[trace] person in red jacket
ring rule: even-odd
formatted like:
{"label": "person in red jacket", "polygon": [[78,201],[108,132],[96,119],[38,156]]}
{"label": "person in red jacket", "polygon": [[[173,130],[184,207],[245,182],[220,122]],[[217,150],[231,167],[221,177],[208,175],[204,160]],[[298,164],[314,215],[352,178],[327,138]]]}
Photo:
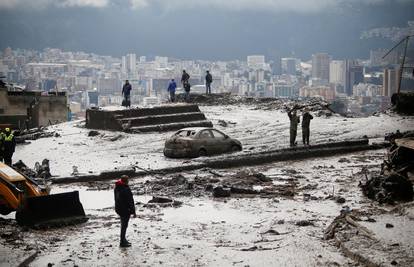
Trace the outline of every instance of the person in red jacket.
{"label": "person in red jacket", "polygon": [[129,177],[126,175],[122,175],[120,179],[115,183],[114,195],[115,199],[115,209],[116,213],[120,216],[121,224],[120,243],[120,247],[130,247],[131,243],[128,242],[126,238],[126,232],[128,225],[129,220],[131,215],[133,215],[135,219],[136,214],[133,196],[131,191],[128,185]]}

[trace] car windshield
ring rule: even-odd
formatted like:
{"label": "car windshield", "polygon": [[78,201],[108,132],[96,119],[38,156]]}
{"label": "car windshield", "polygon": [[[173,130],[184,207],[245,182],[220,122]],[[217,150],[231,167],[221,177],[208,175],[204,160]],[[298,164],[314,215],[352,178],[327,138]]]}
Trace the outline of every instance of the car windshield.
{"label": "car windshield", "polygon": [[182,131],[178,131],[175,135],[175,136],[186,137],[194,137],[196,133],[195,131],[191,130],[180,130]]}

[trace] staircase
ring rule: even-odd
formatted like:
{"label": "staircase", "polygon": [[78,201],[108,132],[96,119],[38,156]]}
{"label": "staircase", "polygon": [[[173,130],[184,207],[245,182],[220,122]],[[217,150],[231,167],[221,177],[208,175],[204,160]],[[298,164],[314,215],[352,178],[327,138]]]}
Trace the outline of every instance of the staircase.
{"label": "staircase", "polygon": [[86,127],[93,129],[113,130],[131,132],[137,133],[141,132],[164,131],[174,130],[187,127],[212,127],[211,121],[208,121],[197,105],[190,105],[185,104],[181,105],[165,105],[151,108],[125,109],[116,110],[94,109],[88,109],[86,112]]}

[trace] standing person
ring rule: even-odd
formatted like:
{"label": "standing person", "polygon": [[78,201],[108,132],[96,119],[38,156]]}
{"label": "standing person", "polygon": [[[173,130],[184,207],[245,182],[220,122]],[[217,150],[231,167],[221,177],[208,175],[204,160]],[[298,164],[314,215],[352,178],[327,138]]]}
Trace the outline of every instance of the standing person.
{"label": "standing person", "polygon": [[181,82],[183,86],[185,93],[185,101],[188,102],[189,102],[190,96],[190,90],[191,86],[189,82],[190,76],[185,70],[183,70],[182,79],[181,77]]}
{"label": "standing person", "polygon": [[124,86],[123,84],[122,93],[123,97],[124,95],[124,99],[123,103],[125,103],[125,105],[123,106],[130,107],[130,95],[132,88],[132,87],[128,80],[126,80]]}
{"label": "standing person", "polygon": [[132,245],[126,239],[126,232],[128,225],[129,220],[131,215],[133,215],[135,219],[136,214],[133,196],[131,191],[128,185],[129,181],[129,177],[126,175],[122,175],[120,180],[116,182],[114,191],[115,203],[115,209],[116,213],[120,216],[121,222],[120,243],[120,247],[129,247]]}
{"label": "standing person", "polygon": [[1,128],[0,130],[0,162],[3,162],[4,155],[3,157],[4,151],[4,134]]}
{"label": "standing person", "polygon": [[310,127],[310,122],[313,118],[314,117],[310,114],[308,109],[306,108],[304,111],[302,119],[302,134],[303,144],[309,146]]}
{"label": "standing person", "polygon": [[175,95],[176,87],[177,87],[176,83],[174,79],[171,79],[170,83],[169,81],[168,89],[167,89],[170,95],[170,100],[171,102],[175,102]]}
{"label": "standing person", "polygon": [[290,120],[290,146],[296,146],[296,143],[297,127],[300,121],[299,116],[297,116],[296,107],[295,107],[287,112]]}
{"label": "standing person", "polygon": [[15,138],[10,128],[6,128],[5,131],[5,133],[3,135],[3,151],[4,163],[10,166],[12,165],[12,158],[13,154],[15,151],[16,143]]}
{"label": "standing person", "polygon": [[208,70],[205,72],[207,73],[205,77],[206,85],[206,95],[209,94],[211,94],[211,84],[213,81],[212,75],[210,74]]}

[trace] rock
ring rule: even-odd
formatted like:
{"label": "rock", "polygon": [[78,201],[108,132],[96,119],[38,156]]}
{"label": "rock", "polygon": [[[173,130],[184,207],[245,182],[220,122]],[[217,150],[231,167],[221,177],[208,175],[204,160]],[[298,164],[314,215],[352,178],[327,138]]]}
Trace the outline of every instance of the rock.
{"label": "rock", "polygon": [[228,188],[223,188],[222,186],[218,186],[213,189],[213,197],[219,198],[222,197],[230,197],[231,193],[230,189]]}
{"label": "rock", "polygon": [[295,224],[295,225],[303,227],[304,226],[309,226],[314,225],[313,222],[312,222],[308,220],[299,220],[301,221],[297,221]]}
{"label": "rock", "polygon": [[391,265],[398,265],[398,262],[394,260],[391,262]]}
{"label": "rock", "polygon": [[175,176],[166,184],[169,186],[173,186],[186,184],[188,183],[188,179],[183,176],[184,175],[179,174]]}
{"label": "rock", "polygon": [[227,127],[228,125],[228,123],[226,121],[222,120],[218,120],[218,124],[223,127]]}
{"label": "rock", "polygon": [[90,130],[92,131],[89,131],[88,135],[89,137],[98,136],[100,133],[99,132],[95,130]]}
{"label": "rock", "polygon": [[351,161],[349,159],[345,158],[341,158],[337,161],[340,163],[350,163]]}
{"label": "rock", "polygon": [[173,200],[168,198],[162,197],[155,197],[153,196],[151,200],[148,201],[148,203],[172,203],[173,201]]}
{"label": "rock", "polygon": [[259,192],[255,190],[246,188],[231,187],[230,190],[231,193],[238,194],[258,194]]}
{"label": "rock", "polygon": [[207,184],[205,187],[205,191],[212,191],[213,189],[213,185],[211,184]]}
{"label": "rock", "polygon": [[262,173],[255,173],[253,176],[259,179],[259,181],[264,182],[270,182],[273,180]]}
{"label": "rock", "polygon": [[395,226],[393,224],[387,223],[386,222],[386,226],[385,224],[386,228],[392,228]]}
{"label": "rock", "polygon": [[336,202],[340,204],[342,204],[346,202],[346,199],[344,197],[338,196],[336,198]]}

